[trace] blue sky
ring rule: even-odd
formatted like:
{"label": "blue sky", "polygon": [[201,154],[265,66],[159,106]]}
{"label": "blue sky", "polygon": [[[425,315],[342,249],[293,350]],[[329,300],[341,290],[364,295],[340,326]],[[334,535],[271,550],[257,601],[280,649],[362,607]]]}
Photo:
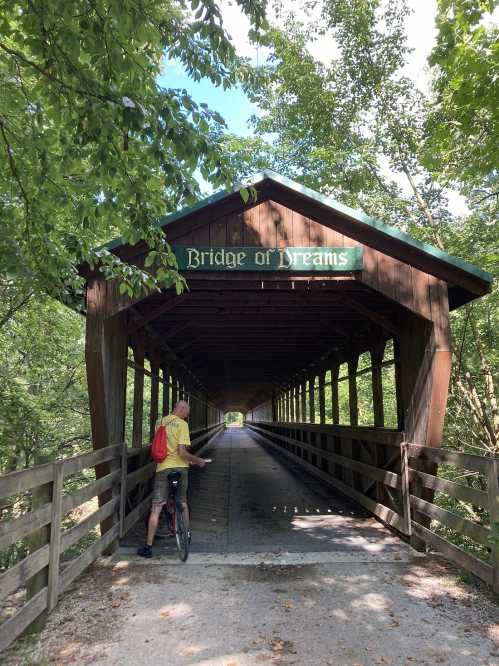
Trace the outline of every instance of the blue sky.
{"label": "blue sky", "polygon": [[213,84],[207,78],[197,82],[193,80],[186,74],[181,65],[175,62],[166,63],[164,74],[158,80],[159,84],[165,87],[185,89],[197,103],[205,102],[211,110],[219,112],[225,120],[230,131],[238,135],[247,136],[253,134],[248,125],[248,119],[255,112],[257,107],[250,102],[243,91],[238,87],[224,90],[222,86],[218,87]]}

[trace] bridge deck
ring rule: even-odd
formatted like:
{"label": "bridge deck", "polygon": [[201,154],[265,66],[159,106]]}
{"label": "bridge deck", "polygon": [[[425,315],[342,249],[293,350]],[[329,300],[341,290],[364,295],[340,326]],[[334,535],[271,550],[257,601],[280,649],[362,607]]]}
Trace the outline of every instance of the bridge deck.
{"label": "bridge deck", "polygon": [[[191,472],[193,552],[217,553],[314,552],[341,552],[375,557],[408,555],[411,549],[374,519],[327,486],[287,460],[270,452],[259,444],[247,428],[228,428],[203,455],[212,457],[213,461],[205,470]],[[145,528],[141,522],[123,541],[122,547],[135,547],[145,539]],[[156,540],[158,551],[174,552],[172,541]]]}

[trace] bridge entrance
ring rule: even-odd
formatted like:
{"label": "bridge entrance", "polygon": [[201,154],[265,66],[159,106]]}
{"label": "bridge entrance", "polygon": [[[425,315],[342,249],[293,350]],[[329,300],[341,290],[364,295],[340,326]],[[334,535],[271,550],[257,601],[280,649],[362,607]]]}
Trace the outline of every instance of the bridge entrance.
{"label": "bridge entrance", "polygon": [[[58,598],[99,555],[137,542],[144,516],[148,513],[155,466],[147,450],[159,415],[168,413],[177,399],[189,400],[192,449],[209,452],[213,465],[193,478],[193,550],[227,554],[299,551],[361,557],[404,557],[410,546],[424,551],[429,545],[499,590],[499,546],[489,526],[499,521],[498,459],[440,449],[451,366],[449,312],[489,291],[492,277],[478,269],[278,175],[264,171],[245,190],[219,194],[161,221],[189,289],[178,297],[171,289],[133,300],[120,292],[118,283],[105,280],[98,267],[80,266],[86,281],[86,364],[94,451],[10,474],[1,479],[0,498],[30,495],[26,513],[0,525],[1,549],[33,535],[26,557],[0,574],[0,599],[26,586],[26,603],[0,626],[0,650],[57,603]],[[114,255],[147,271],[147,247],[116,241],[107,247]],[[489,523],[457,515],[433,500],[435,491],[472,504]],[[61,518],[97,495],[100,506],[70,529]],[[438,476],[438,464],[452,465],[479,480],[474,487]],[[62,555],[100,524],[100,534],[82,554],[67,564]],[[237,411],[244,416],[244,428],[225,428],[224,413]],[[89,468],[89,483],[75,491],[69,478]],[[444,537],[450,531],[473,543],[462,550]]]}
{"label": "bridge entrance", "polygon": [[[168,290],[137,300],[120,294],[116,284],[104,281],[98,271],[81,267],[87,281],[87,334],[86,361],[95,449],[127,439],[127,472],[133,478],[126,487],[122,541],[149,507],[151,477],[154,473],[146,447],[159,414],[168,412],[179,397],[190,400],[193,449],[211,445],[222,479],[216,489],[222,513],[226,496],[236,498],[232,511],[254,501],[252,493],[268,508],[276,486],[268,473],[275,455],[327,488],[326,497],[346,499],[395,530],[419,550],[436,541],[430,526],[431,518],[445,519],[433,503],[433,492],[443,486],[436,478],[437,463],[445,458],[438,450],[441,442],[451,365],[449,311],[487,292],[492,278],[478,269],[269,171],[256,176],[243,198],[238,190],[210,198],[161,222],[189,287],[180,297]],[[208,548],[232,548],[230,519],[224,518],[201,542]],[[118,241],[108,247],[122,260],[144,267],[147,247],[130,246]],[[245,429],[238,435],[224,433],[224,412],[244,413]],[[333,521],[329,520],[330,537],[311,539],[315,545],[335,541]],[[329,508],[316,497],[320,517]],[[296,493],[301,481],[290,471]],[[101,527],[105,531],[114,523],[112,515]],[[144,377],[151,388],[144,396]],[[305,534],[292,526],[290,534]],[[277,493],[275,504],[284,504]]]}

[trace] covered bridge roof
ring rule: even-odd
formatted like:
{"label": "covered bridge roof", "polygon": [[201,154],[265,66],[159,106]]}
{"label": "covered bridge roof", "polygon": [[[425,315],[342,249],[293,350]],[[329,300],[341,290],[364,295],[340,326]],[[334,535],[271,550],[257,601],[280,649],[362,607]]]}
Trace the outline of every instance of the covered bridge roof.
{"label": "covered bridge roof", "polygon": [[[251,178],[243,184],[238,184],[230,191],[220,192],[206,198],[195,205],[164,217],[157,222],[167,232],[168,240],[174,244],[175,239],[219,216],[245,210],[262,201],[271,199],[287,206],[334,230],[340,224],[341,232],[384,253],[447,282],[449,291],[449,307],[453,309],[488,292],[492,282],[492,275],[464,260],[450,255],[436,247],[415,239],[405,232],[381,222],[294,181],[269,170],[264,170]],[[132,261],[147,250],[144,242],[133,246],[126,244],[119,238],[103,246],[126,261]],[[254,188],[258,194],[256,202],[250,199],[245,205],[240,194],[241,187]]]}

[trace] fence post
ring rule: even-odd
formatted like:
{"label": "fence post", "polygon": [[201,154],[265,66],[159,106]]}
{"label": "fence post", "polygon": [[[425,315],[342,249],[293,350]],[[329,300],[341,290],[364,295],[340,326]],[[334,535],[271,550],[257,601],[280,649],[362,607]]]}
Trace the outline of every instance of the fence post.
{"label": "fence post", "polygon": [[407,442],[403,441],[400,445],[401,451],[401,490],[404,527],[404,533],[408,536],[412,536],[410,499],[409,476],[408,453],[408,447]]}
{"label": "fence post", "polygon": [[60,561],[61,535],[61,520],[62,498],[64,471],[64,461],[54,462],[53,469],[52,503],[51,514],[50,539],[48,582],[48,598],[47,605],[49,613],[55,607],[58,597],[59,571]]}
{"label": "fence post", "polygon": [[[48,567],[44,567],[27,581],[26,588],[28,601],[48,585]],[[43,547],[49,544],[50,534],[50,525],[45,525],[32,533],[28,538],[29,550],[30,554]],[[32,510],[35,510],[43,505],[51,502],[52,494],[52,486],[53,480],[48,483],[34,488],[32,492]],[[35,633],[40,631],[44,628],[48,612],[44,611],[27,627],[26,633]],[[35,465],[43,464],[49,462],[48,456],[38,455],[35,459]]]}
{"label": "fence post", "polygon": [[488,484],[489,513],[490,519],[490,529],[492,537],[491,547],[492,581],[492,585],[495,592],[499,594],[499,506],[498,459],[492,457],[489,461]]}
{"label": "fence post", "polygon": [[127,446],[126,441],[122,444],[121,459],[121,471],[120,494],[120,499],[119,520],[120,524],[119,533],[121,539],[124,535],[124,525],[126,505],[126,491],[127,469]]}

